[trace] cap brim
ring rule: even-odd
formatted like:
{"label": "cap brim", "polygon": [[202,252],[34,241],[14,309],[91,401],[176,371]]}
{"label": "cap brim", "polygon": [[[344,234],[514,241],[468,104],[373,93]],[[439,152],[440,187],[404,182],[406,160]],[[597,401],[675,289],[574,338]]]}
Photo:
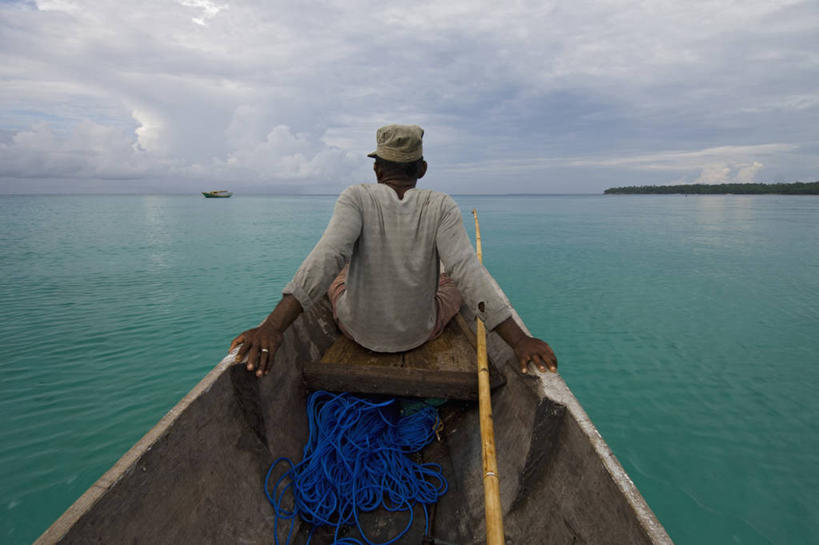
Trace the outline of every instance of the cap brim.
{"label": "cap brim", "polygon": [[367,157],[373,158],[377,158],[378,156],[376,151],[373,152],[367,155]]}

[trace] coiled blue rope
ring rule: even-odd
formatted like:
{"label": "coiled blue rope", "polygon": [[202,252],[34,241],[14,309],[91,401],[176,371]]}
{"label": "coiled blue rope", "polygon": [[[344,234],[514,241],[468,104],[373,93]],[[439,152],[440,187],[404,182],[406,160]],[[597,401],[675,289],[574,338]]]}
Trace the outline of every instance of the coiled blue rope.
{"label": "coiled blue rope", "polygon": [[[339,536],[340,528],[355,525],[368,545],[387,545],[400,539],[412,527],[414,506],[419,503],[423,506],[425,517],[425,534],[429,532],[427,505],[434,503],[447,491],[448,484],[438,464],[417,464],[406,455],[418,451],[433,440],[439,421],[435,407],[427,407],[402,417],[394,399],[380,402],[371,401],[348,394],[333,394],[319,390],[308,397],[309,438],[301,462],[295,464],[288,458],[278,458],[271,466],[265,479],[265,494],[274,508],[276,519],[274,529],[275,543],[279,545],[278,532],[279,519],[291,521],[286,543],[290,544],[296,516],[312,526],[306,545],[310,542],[316,528],[323,526],[335,527],[334,545],[364,545],[357,539]],[[387,541],[377,544],[366,536],[359,521],[359,513],[373,511],[381,506],[391,512],[409,511],[409,521],[405,529]],[[276,480],[271,496],[269,482],[274,470],[281,462],[290,468]],[[285,499],[292,508],[284,508]]]}

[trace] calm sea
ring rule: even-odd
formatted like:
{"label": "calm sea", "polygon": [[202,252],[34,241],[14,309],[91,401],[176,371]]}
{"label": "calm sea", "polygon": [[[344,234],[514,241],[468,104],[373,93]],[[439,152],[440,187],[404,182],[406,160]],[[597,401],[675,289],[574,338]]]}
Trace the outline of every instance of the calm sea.
{"label": "calm sea", "polygon": [[[471,232],[470,209],[479,209],[486,264],[532,331],[550,342],[559,356],[561,373],[677,544],[814,544],[819,531],[819,272],[819,198],[775,196],[459,196]],[[277,302],[280,290],[323,231],[332,210],[333,197],[237,197],[210,201],[194,196],[0,196],[0,491],[0,543],[29,544],[222,358],[233,335],[259,322]]]}

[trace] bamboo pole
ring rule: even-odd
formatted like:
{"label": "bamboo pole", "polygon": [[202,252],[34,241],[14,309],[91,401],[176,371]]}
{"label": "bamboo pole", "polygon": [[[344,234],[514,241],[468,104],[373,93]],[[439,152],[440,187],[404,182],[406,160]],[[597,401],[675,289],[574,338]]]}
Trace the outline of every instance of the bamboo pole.
{"label": "bamboo pole", "polygon": [[[487,545],[503,545],[505,541],[503,526],[495,446],[488,362],[486,342],[486,332],[484,322],[477,316],[476,324],[479,400],[479,411],[482,448],[483,475]],[[477,212],[474,208],[472,212],[475,220],[477,258],[482,264],[482,251],[480,230],[477,216]]]}

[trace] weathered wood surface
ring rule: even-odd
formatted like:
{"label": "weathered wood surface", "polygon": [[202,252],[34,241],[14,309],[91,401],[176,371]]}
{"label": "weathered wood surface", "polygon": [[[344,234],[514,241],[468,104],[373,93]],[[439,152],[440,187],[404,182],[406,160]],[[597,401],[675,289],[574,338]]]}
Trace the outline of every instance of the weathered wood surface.
{"label": "weathered wood surface", "polygon": [[[453,319],[439,337],[413,350],[397,353],[380,353],[371,351],[340,335],[318,362],[307,362],[304,366],[304,379],[306,387],[313,390],[321,390],[415,397],[432,397],[465,400],[477,400],[478,382],[475,370],[476,362],[475,349],[469,338],[475,335],[468,329],[468,335],[462,329],[463,323]],[[504,384],[507,379],[491,365],[492,388],[496,388]]]}
{"label": "weathered wood surface", "polygon": [[[287,332],[271,374],[259,380],[235,365],[229,355],[104,475],[37,540],[37,545],[66,544],[171,544],[202,543],[232,545],[271,544],[275,518],[262,490],[266,469],[278,455],[299,460],[307,432],[301,362],[318,360],[338,337],[328,302],[323,301],[301,316]],[[508,382],[492,396],[506,544],[671,544],[671,540],[559,375],[534,373],[521,376],[510,349],[493,333],[487,339],[488,353]],[[435,538],[460,545],[482,545],[484,537],[480,442],[477,411],[473,402],[451,402],[441,412],[444,425],[442,440],[424,450],[424,460],[441,464],[450,489],[437,506],[431,532]],[[405,526],[407,518],[374,516],[364,522],[371,538],[381,542]],[[419,544],[423,530],[416,527],[400,544]],[[295,543],[303,543],[308,529],[297,523]],[[327,535],[316,533],[314,545],[331,543]],[[279,528],[279,539],[285,539],[288,528]],[[462,312],[469,322],[474,318],[465,307]]]}

